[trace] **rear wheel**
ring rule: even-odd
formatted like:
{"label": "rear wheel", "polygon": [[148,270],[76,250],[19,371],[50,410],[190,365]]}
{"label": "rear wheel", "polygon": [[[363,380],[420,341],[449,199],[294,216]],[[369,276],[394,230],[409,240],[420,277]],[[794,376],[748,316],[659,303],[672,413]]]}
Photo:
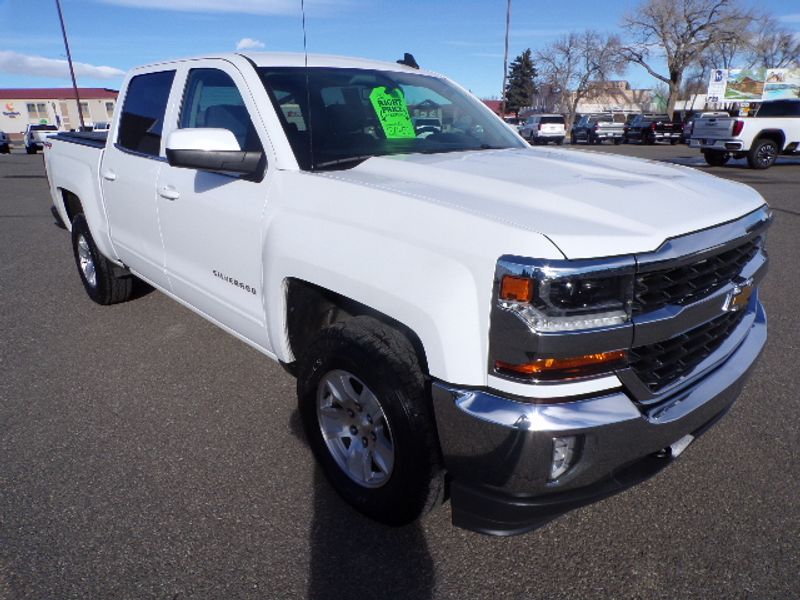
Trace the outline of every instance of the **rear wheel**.
{"label": "rear wheel", "polygon": [[34,146],[26,146],[26,153],[30,155],[31,154],[36,154],[37,152],[37,148]]}
{"label": "rear wheel", "polygon": [[297,388],[300,414],[311,447],[325,475],[340,495],[357,510],[383,523],[397,526],[412,522],[440,503],[443,496],[444,480],[431,406],[423,374],[413,348],[403,334],[370,317],[356,317],[321,330],[300,361]]}
{"label": "rear wheel", "polygon": [[577,139],[574,133],[571,133],[570,136],[570,144],[574,145],[577,143]]}
{"label": "rear wheel", "polygon": [[133,276],[129,274],[115,274],[117,266],[100,253],[95,244],[84,216],[80,214],[74,218],[72,225],[72,236],[73,252],[78,271],[87,294],[95,302],[102,305],[108,305],[128,300],[132,292],[133,286]]}
{"label": "rear wheel", "polygon": [[779,150],[776,142],[770,139],[762,139],[756,141],[748,153],[747,158],[748,163],[751,168],[760,170],[770,168],[777,158]]}
{"label": "rear wheel", "polygon": [[614,145],[620,145],[622,141],[622,139],[618,137],[614,137],[613,140]]}
{"label": "rear wheel", "polygon": [[709,150],[704,152],[704,157],[707,163],[711,166],[722,166],[726,164],[730,159],[730,154],[726,152],[720,151],[713,151]]}

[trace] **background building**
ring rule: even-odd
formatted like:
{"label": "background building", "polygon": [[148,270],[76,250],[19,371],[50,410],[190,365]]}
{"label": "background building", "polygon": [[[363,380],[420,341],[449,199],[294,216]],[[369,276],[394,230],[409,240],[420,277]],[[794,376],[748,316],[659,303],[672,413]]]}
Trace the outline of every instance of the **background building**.
{"label": "background building", "polygon": [[[0,129],[8,134],[14,140],[20,140],[28,124],[55,124],[61,130],[79,129],[80,123],[75,95],[73,88],[7,89],[0,88]],[[86,126],[111,120],[116,102],[118,91],[102,88],[78,88]]]}

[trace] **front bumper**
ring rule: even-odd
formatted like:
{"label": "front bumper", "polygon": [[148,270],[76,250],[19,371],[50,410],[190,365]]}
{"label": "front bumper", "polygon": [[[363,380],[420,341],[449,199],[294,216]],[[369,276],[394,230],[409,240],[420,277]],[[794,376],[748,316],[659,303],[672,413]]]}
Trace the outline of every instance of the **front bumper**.
{"label": "front bumper", "polygon": [[[737,349],[711,373],[655,405],[643,406],[636,403],[623,391],[612,391],[600,396],[552,404],[522,402],[483,390],[459,389],[440,382],[433,383],[433,402],[445,465],[451,477],[451,500],[454,525],[488,534],[510,535],[532,530],[563,513],[623,490],[655,474],[672,461],[691,439],[703,433],[732,406],[748,378],[766,341],[766,318],[762,305],[755,301],[756,315],[750,330]],[[571,469],[555,481],[549,481],[554,437],[576,436],[579,441],[578,457]]]}

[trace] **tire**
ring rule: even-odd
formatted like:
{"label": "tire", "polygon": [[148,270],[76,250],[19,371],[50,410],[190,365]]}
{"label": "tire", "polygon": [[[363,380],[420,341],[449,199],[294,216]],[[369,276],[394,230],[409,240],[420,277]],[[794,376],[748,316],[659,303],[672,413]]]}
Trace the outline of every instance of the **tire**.
{"label": "tire", "polygon": [[670,141],[670,145],[676,145],[678,142],[678,140],[674,138],[671,138]]}
{"label": "tire", "polygon": [[722,166],[726,164],[730,159],[730,154],[726,152],[720,151],[714,151],[710,150],[704,152],[704,157],[708,165],[713,166]]}
{"label": "tire", "polygon": [[[360,316],[327,327],[318,334],[300,360],[297,383],[299,410],[310,446],[326,477],[339,494],[358,511],[387,525],[400,526],[413,522],[441,503],[444,491],[444,477],[430,400],[425,379],[413,347],[403,335],[373,318]],[[322,432],[324,427],[329,433],[326,439]]]}
{"label": "tire", "polygon": [[751,168],[761,170],[766,169],[772,166],[777,158],[779,151],[777,143],[770,139],[761,139],[756,141],[750,150],[747,155],[747,160],[748,164]]}
{"label": "tire", "polygon": [[31,147],[32,146],[26,146],[26,153],[30,155],[32,154],[36,154],[37,153],[37,149],[35,146]]}
{"label": "tire", "polygon": [[88,296],[95,302],[101,305],[109,305],[125,301],[130,298],[133,288],[133,276],[128,274],[124,275],[115,275],[115,265],[100,253],[95,244],[85,218],[82,214],[78,214],[73,220],[71,233],[73,249],[73,254],[80,277]]}
{"label": "tire", "polygon": [[570,136],[570,144],[572,145],[574,145],[578,142],[574,133],[571,133]]}
{"label": "tire", "polygon": [[622,143],[622,139],[618,137],[614,137],[616,138],[613,138],[613,144],[615,145],[619,145]]}
{"label": "tire", "polygon": [[559,146],[563,145],[564,141],[564,138],[562,137],[560,138],[558,138],[555,142],[555,144]]}
{"label": "tire", "polygon": [[640,141],[641,145],[650,145],[652,142],[649,137],[646,133],[642,133]]}

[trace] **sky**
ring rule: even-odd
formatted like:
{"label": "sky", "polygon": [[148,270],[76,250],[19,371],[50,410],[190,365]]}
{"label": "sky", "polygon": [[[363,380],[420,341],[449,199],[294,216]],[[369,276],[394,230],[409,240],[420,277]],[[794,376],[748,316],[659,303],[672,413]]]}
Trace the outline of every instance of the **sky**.
{"label": "sky", "polygon": [[[300,14],[300,0],[61,0],[79,86],[119,88],[124,72],[135,66],[166,59],[244,49],[303,52],[303,37]],[[483,98],[499,97],[502,84],[506,0],[305,0],[308,51],[394,61],[410,51],[423,68],[446,74]],[[0,87],[65,87],[70,85],[55,0],[0,0]],[[637,0],[512,0],[509,60],[527,48],[538,49],[572,30],[594,29],[603,32],[619,32],[620,18],[637,4]],[[800,37],[800,0],[759,0],[757,6],[776,15]],[[630,67],[625,76],[634,87],[652,87],[657,82],[639,67]]]}

